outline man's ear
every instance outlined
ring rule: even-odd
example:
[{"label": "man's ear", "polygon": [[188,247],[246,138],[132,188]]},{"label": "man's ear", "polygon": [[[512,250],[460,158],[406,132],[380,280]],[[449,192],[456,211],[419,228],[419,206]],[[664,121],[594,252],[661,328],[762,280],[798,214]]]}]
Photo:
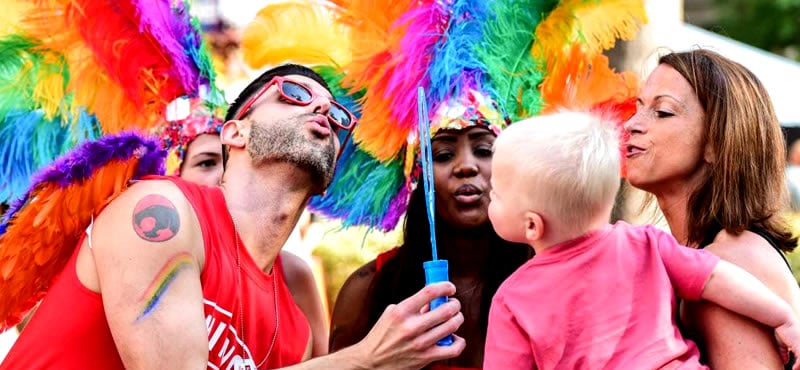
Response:
[{"label": "man's ear", "polygon": [[542,239],[544,235],[545,227],[543,218],[538,213],[531,211],[527,211],[524,213],[525,231],[525,237],[528,243],[532,245],[533,243]]},{"label": "man's ear", "polygon": [[220,138],[222,144],[232,147],[243,148],[246,144],[249,127],[244,120],[231,120],[224,123],[221,129]]}]

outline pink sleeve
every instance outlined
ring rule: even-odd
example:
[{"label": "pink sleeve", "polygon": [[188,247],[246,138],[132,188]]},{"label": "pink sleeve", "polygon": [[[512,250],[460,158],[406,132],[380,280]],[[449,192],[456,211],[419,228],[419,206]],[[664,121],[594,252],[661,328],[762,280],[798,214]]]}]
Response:
[{"label": "pink sleeve", "polygon": [[518,324],[517,319],[505,303],[499,291],[493,300],[490,310],[484,356],[483,370],[504,369],[535,369],[535,363],[531,347],[530,339]]},{"label": "pink sleeve", "polygon": [[655,229],[650,229],[651,235],[657,246],[659,253],[676,293],[680,298],[695,301],[700,299],[706,282],[719,261],[719,257],[705,250],[686,247],[679,244],[672,235]]}]

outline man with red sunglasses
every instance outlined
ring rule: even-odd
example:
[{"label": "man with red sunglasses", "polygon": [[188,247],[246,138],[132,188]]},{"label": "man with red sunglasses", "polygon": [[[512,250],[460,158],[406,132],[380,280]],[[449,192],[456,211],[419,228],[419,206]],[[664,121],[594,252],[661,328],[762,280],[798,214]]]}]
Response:
[{"label": "man with red sunglasses", "polygon": [[[296,65],[285,65],[267,71],[250,84],[231,106],[220,134],[225,168],[221,187],[205,187],[173,177],[150,178],[134,184],[111,202],[94,220],[60,276],[53,283],[44,301],[0,369],[17,367],[73,369],[159,369],[163,368],[212,369],[260,369],[288,367],[299,369],[362,369],[419,368],[435,360],[456,357],[466,345],[461,337],[451,346],[436,346],[439,339],[455,331],[463,321],[458,300],[453,299],[434,311],[424,309],[434,297],[454,295],[455,287],[449,283],[432,284],[406,300],[389,308],[362,342],[332,354],[305,361],[310,355],[309,326],[281,280],[280,265],[273,263],[311,196],[323,192],[332,179],[339,142],[336,132],[352,128],[356,118],[333,99],[325,81],[310,69]],[[44,340],[59,345],[45,345]]]}]

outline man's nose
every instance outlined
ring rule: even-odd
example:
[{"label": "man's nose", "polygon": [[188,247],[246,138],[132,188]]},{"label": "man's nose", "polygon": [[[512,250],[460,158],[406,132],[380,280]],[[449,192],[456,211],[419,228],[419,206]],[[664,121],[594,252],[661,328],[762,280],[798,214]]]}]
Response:
[{"label": "man's nose", "polygon": [[318,113],[324,115],[328,115],[331,107],[331,99],[324,96],[316,96],[310,105],[314,113]]}]

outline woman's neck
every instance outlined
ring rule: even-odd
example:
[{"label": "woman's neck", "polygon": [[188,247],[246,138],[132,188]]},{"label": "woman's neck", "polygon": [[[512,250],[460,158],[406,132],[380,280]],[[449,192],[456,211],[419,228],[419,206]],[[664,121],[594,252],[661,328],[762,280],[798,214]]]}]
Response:
[{"label": "woman's neck", "polygon": [[671,233],[680,244],[684,245],[688,245],[689,234],[688,225],[688,202],[689,192],[682,192],[684,193],[657,194],[656,197],[659,207],[670,229]]},{"label": "woman's neck", "polygon": [[440,258],[448,259],[450,277],[461,277],[478,276],[482,271],[481,267],[485,265],[489,255],[493,238],[493,233],[490,225],[486,225],[472,229],[458,229],[442,223],[437,233],[438,236],[437,243]]},{"label": "woman's neck", "polygon": [[708,165],[703,161],[698,168],[689,175],[679,179],[670,181],[663,181],[661,185],[654,189],[648,189],[656,198],[660,209],[669,226],[671,233],[680,244],[692,247],[697,247],[697,245],[689,245],[689,215],[688,210],[689,200],[692,194],[700,188],[708,175]]}]

